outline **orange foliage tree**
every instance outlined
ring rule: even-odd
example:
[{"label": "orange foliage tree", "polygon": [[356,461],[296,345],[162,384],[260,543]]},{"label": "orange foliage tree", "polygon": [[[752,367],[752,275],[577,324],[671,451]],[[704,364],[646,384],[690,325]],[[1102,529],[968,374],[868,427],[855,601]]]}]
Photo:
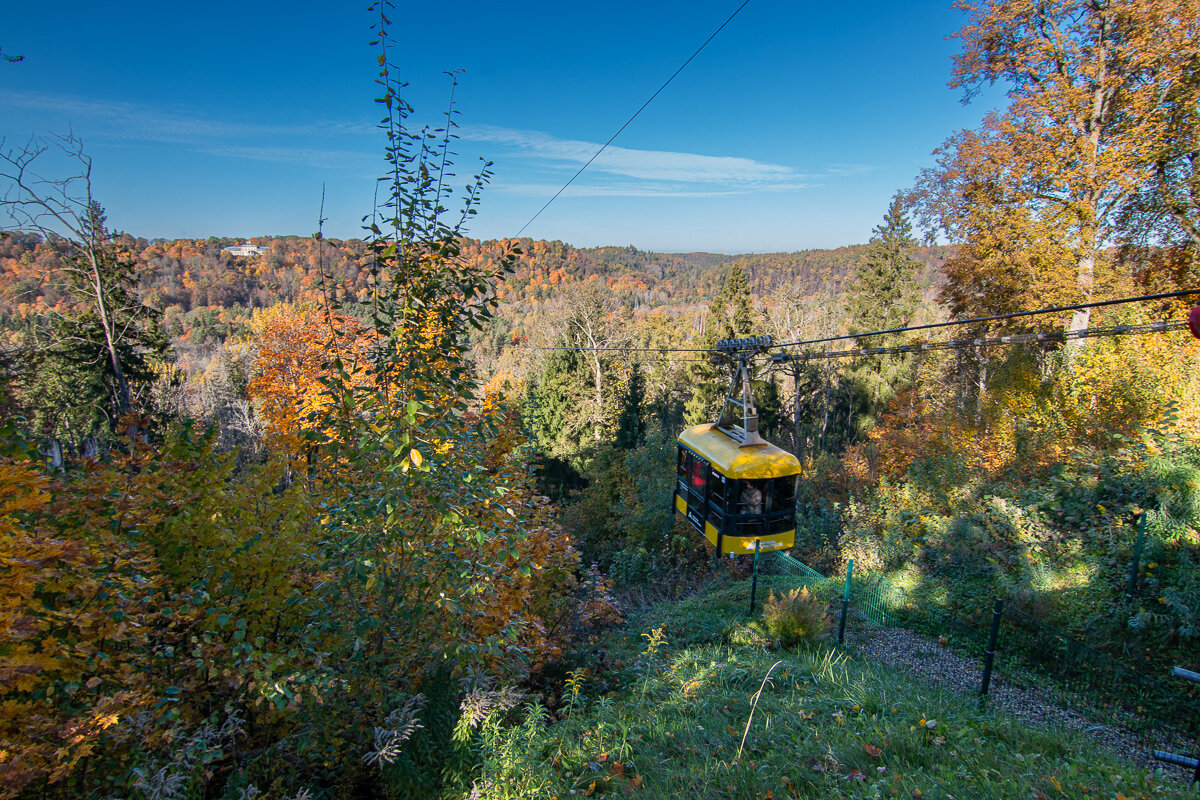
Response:
[{"label": "orange foliage tree", "polygon": [[[1193,56],[1200,41],[1196,0],[1117,0],[1113,2],[1009,0],[957,5],[972,17],[958,35],[962,42],[952,86],[964,88],[968,99],[985,85],[1000,82],[1008,86],[1009,107],[988,116],[979,130],[958,133],[938,150],[938,165],[924,172],[919,182],[925,221],[946,233],[952,242],[970,244],[951,267],[948,297],[962,309],[972,297],[975,310],[997,313],[1029,302],[1092,299],[1107,246],[1119,231],[1121,207],[1152,177],[1156,145],[1162,140],[1166,108],[1181,86],[1192,85]],[[1075,313],[1070,328],[1086,328],[1090,315],[1084,310]],[[1003,261],[992,256],[1009,252]]]},{"label": "orange foliage tree", "polygon": [[339,314],[327,315],[309,307],[281,304],[259,312],[252,321],[251,328],[258,351],[254,364],[254,375],[248,386],[248,392],[258,403],[272,446],[293,456],[301,455],[304,447],[303,436],[312,420],[317,418],[335,400],[327,392],[326,381],[339,369],[346,371],[352,382],[368,381],[370,336],[357,318]]}]

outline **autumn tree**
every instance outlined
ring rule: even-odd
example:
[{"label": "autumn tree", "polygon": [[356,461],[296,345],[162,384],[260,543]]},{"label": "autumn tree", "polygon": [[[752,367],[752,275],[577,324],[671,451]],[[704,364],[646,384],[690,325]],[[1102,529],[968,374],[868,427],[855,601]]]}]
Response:
[{"label": "autumn tree", "polygon": [[326,314],[309,307],[280,304],[257,314],[250,325],[257,354],[253,364],[254,373],[247,386],[247,392],[256,402],[265,424],[269,444],[295,458],[305,453],[307,442],[305,436],[332,401],[326,383],[334,373],[333,360],[338,359],[351,382],[363,383],[370,380],[368,374],[370,338],[356,318],[336,313]]},{"label": "autumn tree", "polygon": [[1200,41],[1200,3],[1164,4],[1158,13],[1177,18],[1161,22],[1164,30],[1180,24],[1190,25],[1191,52],[1163,52],[1174,43],[1146,42],[1147,64],[1143,67],[1152,77],[1169,70],[1170,80],[1157,79],[1165,87],[1161,97],[1161,112],[1156,116],[1148,148],[1149,171],[1143,182],[1121,210],[1123,255],[1140,267],[1142,280],[1153,288],[1191,287],[1200,256],[1200,57],[1196,56],[1195,42]]},{"label": "autumn tree", "polygon": [[593,442],[601,441],[613,411],[614,392],[605,377],[612,373],[615,359],[619,354],[611,352],[629,343],[629,320],[611,292],[599,281],[589,281],[564,300],[556,326],[561,327],[561,338],[566,345],[578,348],[590,374],[590,390],[581,408],[577,408],[575,413],[585,416],[590,424]]},{"label": "autumn tree", "polygon": [[[791,421],[788,428],[793,434],[790,450],[800,456],[814,449],[825,450],[836,449],[847,436],[850,398],[845,375],[833,359],[818,359],[815,352],[804,352],[804,357],[790,362],[784,370],[786,378],[784,396],[789,399]],[[804,278],[777,288],[768,302],[767,324],[769,332],[779,342],[807,341],[837,336],[841,331],[843,304],[832,294],[812,294]]]},{"label": "autumn tree", "polygon": [[[465,355],[469,331],[484,327],[495,304],[494,286],[511,268],[514,250],[505,246],[495,261],[464,258],[461,239],[490,173],[486,164],[455,201],[452,149],[457,136],[453,102],[437,127],[415,125],[391,56],[399,45],[389,32],[390,2],[376,3],[381,126],[387,138],[383,201],[369,218],[368,271],[369,381],[359,381],[346,358],[334,357],[322,382],[326,399],[307,416],[303,446],[314,455],[309,483],[322,509],[322,544],[313,558],[327,577],[315,591],[314,603],[321,608],[307,632],[315,646],[328,655],[309,679],[339,687],[329,694],[300,756],[313,765],[335,758],[351,780],[378,780],[378,770],[364,767],[362,756],[385,717],[437,682],[483,674],[510,679],[526,675],[551,626],[535,613],[540,604],[530,601],[545,557],[548,575],[569,576],[573,567],[570,541],[534,520],[528,476],[505,410],[481,397],[480,383]],[[330,319],[331,344],[342,339],[332,299],[322,304]],[[456,714],[457,699],[453,689],[441,692],[439,713]],[[436,766],[425,775],[442,775]]]},{"label": "autumn tree", "polygon": [[[1150,177],[1162,112],[1197,48],[1196,3],[1192,0],[995,0],[978,7],[959,4],[972,18],[958,34],[962,44],[950,86],[962,88],[968,101],[988,84],[1006,84],[1010,103],[1003,111],[989,114],[979,130],[957,133],[936,152],[938,165],[922,173],[918,187],[923,221],[943,231],[952,242],[969,245],[949,271],[948,295],[954,305],[992,313],[1036,304],[1080,302],[1093,299],[1105,247],[1114,242],[1121,207]],[[1087,310],[1076,312],[1068,326],[1072,331],[1088,327]],[[1009,252],[992,249],[1009,241]]]}]

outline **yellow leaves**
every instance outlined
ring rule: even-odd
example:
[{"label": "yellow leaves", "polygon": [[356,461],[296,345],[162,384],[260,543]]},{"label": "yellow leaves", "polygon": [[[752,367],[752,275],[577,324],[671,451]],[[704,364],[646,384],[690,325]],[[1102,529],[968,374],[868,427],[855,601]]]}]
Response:
[{"label": "yellow leaves", "polygon": [[49,481],[45,476],[36,471],[29,464],[16,464],[9,462],[0,463],[0,520],[17,513],[33,513],[45,507],[50,497],[47,491]]},{"label": "yellow leaves", "polygon": [[98,715],[93,722],[92,727],[97,730],[102,730],[117,724],[120,719],[120,715],[115,713]]},{"label": "yellow leaves", "polygon": [[[116,725],[125,713],[145,703],[147,672],[155,635],[160,644],[177,622],[158,623],[155,607],[163,581],[145,547],[127,536],[130,527],[144,533],[163,517],[164,499],[154,486],[162,480],[149,463],[135,463],[140,453],[131,458],[93,464],[65,479],[50,480],[23,464],[0,461],[0,580],[0,640],[6,643],[0,663],[0,744],[10,760],[21,764],[0,792],[5,799],[31,781],[63,780],[90,751],[101,732]],[[95,657],[101,646],[106,657]]]},{"label": "yellow leaves", "polygon": [[352,385],[368,385],[367,367],[370,338],[356,318],[335,314],[325,314],[306,307],[281,304],[256,314],[251,323],[251,329],[257,340],[258,355],[254,363],[256,374],[247,387],[248,392],[260,405],[260,409],[275,447],[298,456],[304,451],[301,435],[315,427],[311,419],[330,409],[334,402],[324,382],[334,376],[336,359],[348,374]]}]

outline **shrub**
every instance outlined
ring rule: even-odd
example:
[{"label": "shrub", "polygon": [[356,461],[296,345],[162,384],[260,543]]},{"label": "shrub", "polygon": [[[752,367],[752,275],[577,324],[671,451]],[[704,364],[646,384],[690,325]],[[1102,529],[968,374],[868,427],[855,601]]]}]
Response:
[{"label": "shrub", "polygon": [[776,595],[772,589],[764,607],[764,619],[768,632],[784,646],[799,644],[815,645],[830,635],[831,619],[827,614],[825,603],[809,592],[806,586]]}]

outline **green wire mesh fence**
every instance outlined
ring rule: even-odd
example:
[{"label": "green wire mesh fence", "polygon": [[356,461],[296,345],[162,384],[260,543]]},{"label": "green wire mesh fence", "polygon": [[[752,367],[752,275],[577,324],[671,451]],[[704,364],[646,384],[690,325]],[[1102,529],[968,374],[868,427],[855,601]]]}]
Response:
[{"label": "green wire mesh fence", "polygon": [[[1137,733],[1145,742],[1194,744],[1200,731],[1200,689],[1183,689],[1160,676],[1148,674],[1027,612],[1017,602],[1005,601],[995,671],[1007,684],[1043,690],[1052,685],[1047,697],[1064,706],[1077,709],[1088,717]],[[854,572],[850,589],[850,612],[878,626],[901,626],[934,636],[947,636],[961,653],[982,657],[987,646],[991,604],[963,617],[934,606],[900,606],[883,576]],[[808,582],[824,581],[841,596],[842,584],[785,553],[775,553],[772,571]]]}]

